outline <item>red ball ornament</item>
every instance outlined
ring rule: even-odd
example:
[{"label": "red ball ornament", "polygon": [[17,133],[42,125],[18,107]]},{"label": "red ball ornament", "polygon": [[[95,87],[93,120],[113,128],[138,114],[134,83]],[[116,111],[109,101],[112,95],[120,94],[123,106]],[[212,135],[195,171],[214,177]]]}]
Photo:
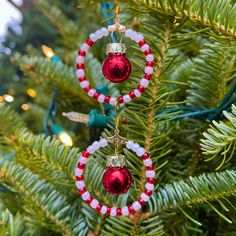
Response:
[{"label": "red ball ornament", "polygon": [[114,167],[110,166],[105,172],[103,176],[103,185],[108,192],[114,195],[119,195],[123,194],[128,191],[129,188],[131,184],[131,175],[127,168],[125,167]]},{"label": "red ball ornament", "polygon": [[107,52],[108,56],[105,59],[103,63],[102,70],[105,77],[110,81],[114,83],[118,83],[123,81],[127,79],[129,76],[131,72],[131,64],[125,55],[125,46],[124,44],[116,43],[112,43],[107,45]]}]

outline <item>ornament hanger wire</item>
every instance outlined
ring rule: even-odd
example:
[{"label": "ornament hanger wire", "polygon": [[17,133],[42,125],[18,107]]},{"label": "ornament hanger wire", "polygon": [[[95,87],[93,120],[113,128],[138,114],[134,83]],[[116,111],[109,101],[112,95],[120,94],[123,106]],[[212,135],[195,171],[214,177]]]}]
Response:
[{"label": "ornament hanger wire", "polygon": [[125,26],[124,26],[119,23],[120,19],[119,15],[120,9],[119,4],[119,0],[115,0],[115,24],[108,26],[108,31],[111,32],[117,31],[121,32],[125,32],[125,28],[126,30]]},{"label": "ornament hanger wire", "polygon": [[119,17],[119,12],[120,8],[119,5],[119,1],[117,0],[115,0],[115,22],[118,23],[119,23],[120,18]]}]

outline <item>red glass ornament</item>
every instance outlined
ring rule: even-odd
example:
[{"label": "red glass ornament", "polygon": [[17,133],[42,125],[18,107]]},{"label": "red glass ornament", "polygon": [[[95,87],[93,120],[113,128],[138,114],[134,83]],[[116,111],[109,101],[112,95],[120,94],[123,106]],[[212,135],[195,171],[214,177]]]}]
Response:
[{"label": "red glass ornament", "polygon": [[125,54],[117,53],[109,53],[107,57],[105,59],[103,63],[102,70],[105,77],[110,81],[114,83],[118,83],[123,81],[127,79],[129,76],[131,72],[131,64],[127,58],[126,59]]},{"label": "red glass ornament", "polygon": [[110,166],[105,172],[103,176],[103,185],[106,190],[110,193],[114,195],[119,195],[124,193],[127,192],[131,184],[131,177],[130,173],[126,167],[114,167]]}]

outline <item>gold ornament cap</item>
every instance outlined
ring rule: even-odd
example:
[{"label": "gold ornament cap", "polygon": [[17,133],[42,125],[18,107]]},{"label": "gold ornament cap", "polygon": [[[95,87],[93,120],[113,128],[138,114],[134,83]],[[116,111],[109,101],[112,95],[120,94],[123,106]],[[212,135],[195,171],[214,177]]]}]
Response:
[{"label": "gold ornament cap", "polygon": [[126,165],[125,160],[125,156],[123,155],[114,155],[110,156],[107,156],[106,163],[107,167],[111,167],[109,166],[116,167],[124,167]]},{"label": "gold ornament cap", "polygon": [[125,54],[126,52],[126,48],[125,44],[119,43],[109,43],[106,48],[106,52],[108,56],[109,53],[120,54]]}]

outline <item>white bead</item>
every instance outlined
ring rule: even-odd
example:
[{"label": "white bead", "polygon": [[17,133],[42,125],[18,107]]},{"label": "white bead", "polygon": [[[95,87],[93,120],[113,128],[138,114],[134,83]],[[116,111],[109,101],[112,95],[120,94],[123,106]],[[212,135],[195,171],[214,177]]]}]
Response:
[{"label": "white bead", "polygon": [[122,207],[121,212],[122,210],[122,215],[124,216],[128,216],[129,215],[129,211],[127,206],[123,206],[125,207]]},{"label": "white bead", "polygon": [[137,32],[133,31],[132,30],[130,37],[132,40],[136,40],[135,39],[137,36]]},{"label": "white bead", "polygon": [[103,32],[101,30],[97,30],[95,33],[95,37],[98,39],[101,39],[103,36]]},{"label": "white bead", "polygon": [[148,44],[144,44],[141,48],[141,51],[144,52],[150,48]]},{"label": "white bead", "polygon": [[154,58],[153,54],[148,54],[146,57],[146,61],[151,61],[151,63],[154,59]]},{"label": "white bead", "polygon": [[95,89],[90,89],[88,92],[88,94],[90,97],[94,97],[93,96],[96,92],[96,90]]},{"label": "white bead", "polygon": [[125,36],[129,38],[130,38],[131,34],[133,31],[134,30],[128,29],[125,31]]},{"label": "white bead", "polygon": [[89,159],[82,156],[80,156],[79,162],[83,164],[87,164],[88,160]]},{"label": "white bead", "polygon": [[76,185],[78,189],[80,189],[84,187],[85,185],[84,181],[76,181]]},{"label": "white bead", "polygon": [[135,42],[138,43],[145,38],[144,37],[143,35],[138,33],[135,37]]},{"label": "white bead", "polygon": [[86,79],[84,82],[83,80],[80,84],[81,88],[84,88],[88,86],[89,84],[89,83]]},{"label": "white bead", "polygon": [[89,192],[87,190],[86,192],[81,195],[83,196],[81,196],[84,201],[88,200],[90,196]]},{"label": "white bead", "polygon": [[99,103],[103,103],[105,98],[106,97],[102,94],[100,94],[97,100],[98,100]]},{"label": "white bead", "polygon": [[134,142],[130,140],[126,143],[127,150],[128,149],[132,149],[132,148],[134,144]]},{"label": "white bead", "polygon": [[91,154],[92,154],[96,151],[94,147],[91,145],[87,148],[87,151]]},{"label": "white bead", "polygon": [[100,147],[100,143],[97,141],[96,141],[92,143],[93,148],[96,150],[98,150]]},{"label": "white bead", "polygon": [[91,207],[95,209],[98,205],[99,203],[97,199],[93,199],[91,203],[90,204]]},{"label": "white bead", "polygon": [[81,50],[87,52],[88,52],[89,48],[89,45],[85,43],[83,43],[81,47]]},{"label": "white bead", "polygon": [[135,153],[136,152],[139,150],[140,146],[139,144],[135,143],[134,144],[132,147],[132,149]]},{"label": "white bead", "polygon": [[153,170],[149,171],[151,170],[147,170],[146,173],[146,177],[151,178],[155,177],[155,172]]},{"label": "white bead", "polygon": [[136,202],[133,202],[132,207],[135,209],[133,210],[137,210],[141,209],[142,206],[141,205],[138,201],[134,201]]},{"label": "white bead", "polygon": [[79,55],[77,56],[76,57],[76,62],[77,64],[84,63],[84,57]]},{"label": "white bead", "polygon": [[126,104],[128,102],[131,101],[131,97],[127,94],[123,96],[123,99]]},{"label": "white bead", "polygon": [[152,161],[149,157],[148,159],[143,160],[144,165],[147,166],[148,166],[152,165]]},{"label": "white bead", "polygon": [[151,67],[147,66],[146,68],[145,66],[145,73],[152,74],[153,72],[153,67]]},{"label": "white bead", "polygon": [[82,169],[76,168],[75,171],[75,176],[81,176],[83,173],[84,169]]},{"label": "white bead", "polygon": [[140,147],[136,153],[139,157],[143,155],[145,153],[145,149],[141,147]]},{"label": "white bead", "polygon": [[94,43],[97,39],[94,33],[93,33],[89,35],[89,37]]},{"label": "white bead", "polygon": [[101,147],[104,147],[108,145],[108,141],[105,139],[101,139],[99,142]]},{"label": "white bead", "polygon": [[103,205],[100,212],[102,213],[100,214],[105,214],[107,210],[107,206],[105,206]]},{"label": "white bead", "polygon": [[77,77],[81,77],[85,75],[85,73],[83,69],[80,69],[76,70],[76,73]]},{"label": "white bead", "polygon": [[102,29],[101,27],[101,30],[103,34],[103,36],[108,36],[109,34],[109,32],[107,28],[103,27]]},{"label": "white bead", "polygon": [[150,196],[149,196],[144,193],[142,193],[141,196],[142,199],[146,202],[149,200]]},{"label": "white bead", "polygon": [[116,216],[116,207],[112,207],[110,213],[111,216]]},{"label": "white bead", "polygon": [[116,98],[115,97],[111,97],[109,102],[111,105],[115,105],[116,101]]},{"label": "white bead", "polygon": [[136,97],[140,97],[141,96],[141,92],[137,89],[134,89],[134,93]]},{"label": "white bead", "polygon": [[141,78],[140,85],[141,85],[146,88],[146,86],[147,88],[149,84],[149,80],[143,78],[142,80]]},{"label": "white bead", "polygon": [[147,183],[146,182],[145,187],[147,190],[151,190],[151,192],[154,188],[154,185],[149,183]]}]

